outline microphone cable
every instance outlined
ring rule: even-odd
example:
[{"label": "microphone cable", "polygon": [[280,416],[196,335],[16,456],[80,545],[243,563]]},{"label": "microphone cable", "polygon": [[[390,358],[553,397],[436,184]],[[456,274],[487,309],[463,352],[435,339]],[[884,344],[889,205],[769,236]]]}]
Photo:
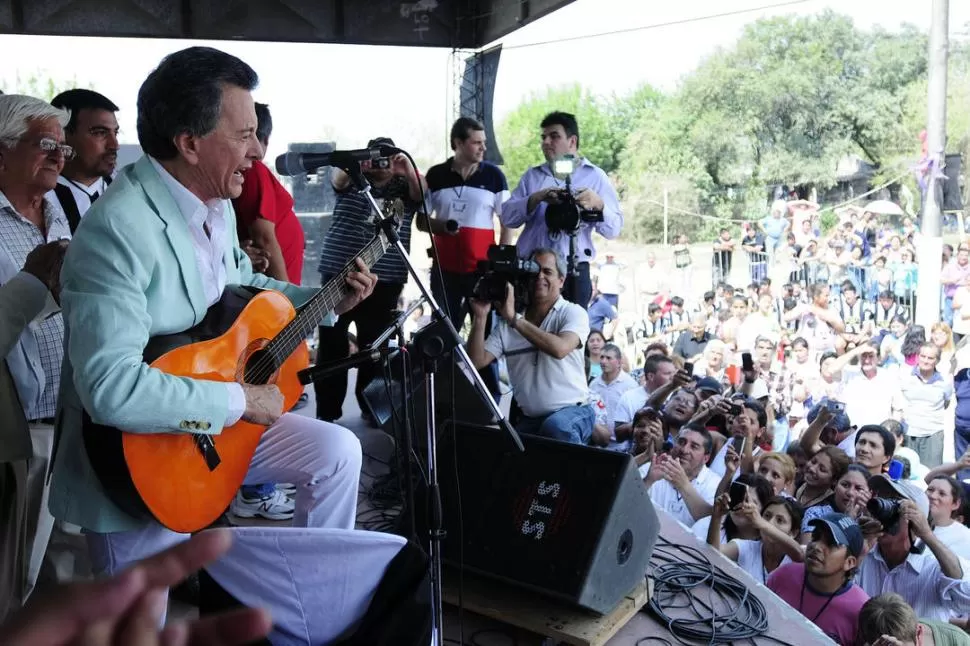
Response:
[{"label": "microphone cable", "polygon": [[[750,589],[748,583],[726,573],[712,563],[701,549],[687,545],[675,544],[660,535],[651,559],[651,575],[655,582],[654,592],[647,607],[669,631],[672,637],[682,644],[726,644],[743,641],[767,640],[786,645],[790,643],[767,635],[769,628],[768,616],[764,604]],[[636,645],[671,644],[665,637],[645,636],[636,641]],[[715,599],[720,607],[728,610],[714,612]],[[705,585],[711,589],[702,597],[700,591]]]}]

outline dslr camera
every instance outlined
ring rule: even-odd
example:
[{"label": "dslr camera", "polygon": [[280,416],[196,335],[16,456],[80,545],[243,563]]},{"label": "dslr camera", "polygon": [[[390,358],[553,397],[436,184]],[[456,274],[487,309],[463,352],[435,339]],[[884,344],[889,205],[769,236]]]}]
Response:
[{"label": "dslr camera", "polygon": [[487,251],[487,259],[479,261],[476,281],[472,295],[477,299],[494,303],[505,301],[508,284],[513,285],[516,299],[516,312],[527,306],[531,291],[528,284],[541,272],[538,263],[531,260],[519,259],[515,245],[491,245]]},{"label": "dslr camera", "polygon": [[869,514],[883,526],[887,532],[893,533],[900,519],[900,500],[889,499],[877,497],[873,497],[867,502],[866,507]]},{"label": "dslr camera", "polygon": [[566,188],[555,191],[557,202],[547,204],[545,215],[546,224],[549,231],[553,233],[559,232],[574,233],[579,229],[581,223],[585,222],[590,223],[601,222],[605,219],[602,212],[580,208],[570,187],[570,177],[576,166],[576,158],[572,155],[566,155],[553,161],[552,165],[553,174],[557,177],[565,177]]}]

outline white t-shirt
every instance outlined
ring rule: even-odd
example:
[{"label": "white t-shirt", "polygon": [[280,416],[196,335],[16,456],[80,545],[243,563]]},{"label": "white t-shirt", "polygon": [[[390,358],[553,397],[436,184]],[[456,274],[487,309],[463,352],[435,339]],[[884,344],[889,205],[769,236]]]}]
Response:
[{"label": "white t-shirt", "polygon": [[[500,320],[486,340],[484,349],[497,359],[506,357],[510,382],[515,391],[515,398],[523,413],[530,417],[544,417],[569,406],[588,403],[589,391],[586,380],[584,354],[580,344],[561,360],[540,351],[504,321]],[[574,332],[582,342],[590,333],[588,314],[580,306],[569,302],[560,296],[541,324],[541,330],[557,335],[566,332]]]},{"label": "white t-shirt", "polygon": [[606,262],[599,266],[598,280],[597,284],[599,291],[605,294],[619,294],[621,290],[619,280],[620,272],[624,265],[613,262]]},{"label": "white t-shirt", "polygon": [[[665,511],[688,528],[692,527],[696,521],[691,514],[688,507],[681,494],[667,481],[662,479],[654,483],[650,488],[650,495],[651,499],[657,507]],[[704,465],[692,484],[702,498],[709,504],[713,504],[720,478]],[[649,465],[643,465],[648,467],[645,472],[649,472]]]},{"label": "white t-shirt", "polygon": [[[756,540],[734,539],[732,542],[736,544],[738,549],[738,566],[745,571],[758,582],[765,584],[769,574],[766,570],[763,562],[762,551],[762,540]],[[779,567],[791,562],[789,556],[785,555],[779,565]]]},{"label": "white t-shirt", "polygon": [[897,395],[899,386],[898,373],[895,368],[883,367],[877,368],[876,375],[871,379],[867,378],[858,367],[848,367],[843,370],[841,400],[845,403],[845,411],[852,425],[858,427],[870,424],[880,424],[891,417],[893,400]]},{"label": "white t-shirt", "polygon": [[962,305],[959,310],[954,311],[952,332],[962,335],[970,335],[970,318],[964,318],[964,316],[970,316],[970,288],[964,286],[960,286],[953,295],[956,301],[959,295],[959,301]]},{"label": "white t-shirt", "polygon": [[602,375],[593,379],[589,387],[591,391],[600,395],[606,405],[607,415],[607,423],[612,435],[614,427],[614,419],[622,397],[626,392],[638,388],[638,383],[627,373],[621,371],[615,379],[608,384],[604,381]]},{"label": "white t-shirt", "polygon": [[936,527],[933,531],[934,535],[938,538],[958,556],[962,559],[970,560],[970,528],[956,521],[946,527]]}]

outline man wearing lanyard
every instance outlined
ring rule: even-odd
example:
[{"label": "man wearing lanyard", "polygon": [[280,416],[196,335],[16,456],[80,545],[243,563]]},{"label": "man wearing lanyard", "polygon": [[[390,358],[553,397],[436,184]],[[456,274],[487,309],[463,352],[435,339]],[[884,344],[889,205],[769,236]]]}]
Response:
[{"label": "man wearing lanyard", "polygon": [[616,238],[621,231],[623,219],[616,193],[604,171],[579,155],[580,134],[575,116],[564,112],[552,112],[541,121],[542,135],[541,148],[547,162],[530,168],[522,177],[500,214],[501,223],[508,228],[524,227],[517,244],[519,258],[528,258],[536,248],[552,248],[566,258],[570,252],[569,235],[562,233],[551,233],[547,227],[545,216],[547,205],[558,201],[559,192],[565,188],[565,184],[554,176],[551,166],[555,159],[570,154],[581,158],[570,177],[570,182],[578,207],[603,212],[603,220],[594,224],[582,222],[576,235],[577,276],[568,275],[562,295],[586,309],[592,294],[589,263],[596,259],[592,237],[593,230],[608,239]]},{"label": "man wearing lanyard", "polygon": [[[478,262],[486,259],[489,247],[495,244],[494,223],[509,195],[506,178],[498,166],[484,160],[486,148],[486,137],[483,124],[468,117],[461,117],[453,124],[450,138],[454,156],[429,169],[426,177],[433,214],[429,219],[417,218],[417,229],[433,234],[437,250],[436,267],[431,270],[432,291],[436,299],[445,310],[455,328],[460,331],[470,310],[470,301],[477,278]],[[492,394],[499,395],[498,366],[494,363],[482,370],[482,376]],[[511,244],[511,232],[502,226],[499,244]],[[486,335],[492,330],[490,317],[485,330]]]},{"label": "man wearing lanyard", "polygon": [[67,217],[71,233],[75,231],[81,219],[96,199],[105,192],[114,174],[117,162],[119,126],[115,114],[119,109],[111,100],[96,92],[85,89],[73,89],[61,93],[52,100],[51,105],[69,111],[70,120],[64,130],[66,143],[74,149],[75,157],[66,161],[56,186],[47,199],[58,202]]}]

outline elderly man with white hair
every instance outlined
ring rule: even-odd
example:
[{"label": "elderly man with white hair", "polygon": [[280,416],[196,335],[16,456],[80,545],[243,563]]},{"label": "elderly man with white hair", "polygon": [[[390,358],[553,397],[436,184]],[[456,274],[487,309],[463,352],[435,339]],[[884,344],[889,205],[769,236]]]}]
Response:
[{"label": "elderly man with white hair", "polygon": [[[51,453],[54,420],[63,354],[64,327],[61,315],[50,296],[49,285],[21,273],[30,252],[39,246],[70,238],[69,225],[63,212],[44,197],[54,188],[66,160],[73,156],[72,148],[64,144],[64,125],[68,122],[69,114],[37,98],[18,95],[2,95],[0,99],[0,285],[18,281],[24,291],[14,304],[25,309],[18,314],[24,326],[16,342],[4,357],[29,432],[32,454],[28,462],[26,481],[26,554],[28,558],[23,594],[27,595],[35,584],[51,533],[53,520],[47,509],[46,473]],[[9,411],[4,408],[0,444],[9,448],[13,433],[23,433],[16,423],[21,411]],[[51,256],[52,264],[58,265],[61,258],[55,254]],[[0,453],[0,461],[11,462],[11,457]]]}]

